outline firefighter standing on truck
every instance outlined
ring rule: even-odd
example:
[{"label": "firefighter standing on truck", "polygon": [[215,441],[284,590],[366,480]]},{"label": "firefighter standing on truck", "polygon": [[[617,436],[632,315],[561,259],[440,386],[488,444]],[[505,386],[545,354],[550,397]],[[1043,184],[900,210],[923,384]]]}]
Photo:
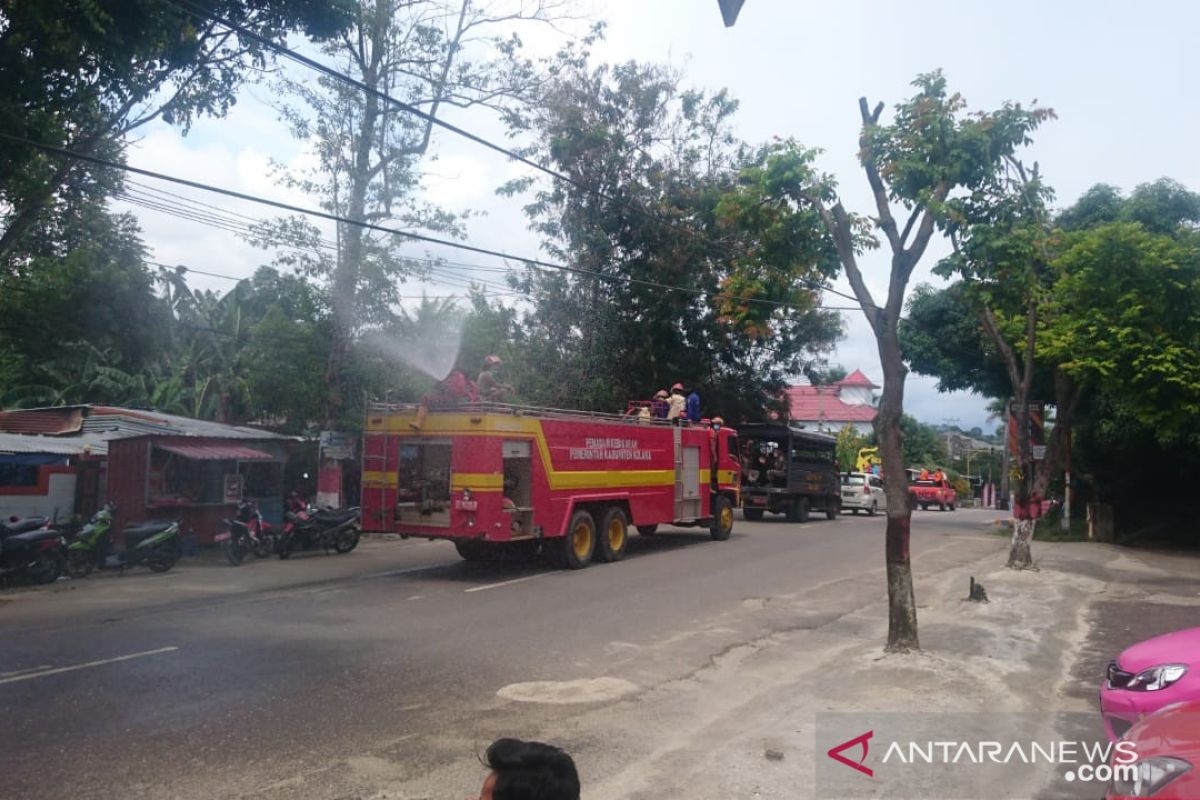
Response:
[{"label": "firefighter standing on truck", "polygon": [[686,407],[686,399],[684,393],[684,386],[680,383],[675,383],[671,388],[671,394],[669,400],[668,420],[676,421],[685,415]]}]

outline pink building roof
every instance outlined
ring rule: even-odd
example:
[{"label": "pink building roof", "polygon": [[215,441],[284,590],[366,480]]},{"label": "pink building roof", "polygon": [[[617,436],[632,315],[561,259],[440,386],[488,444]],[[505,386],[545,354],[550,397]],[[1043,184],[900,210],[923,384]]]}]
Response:
[{"label": "pink building roof", "polygon": [[[845,403],[838,398],[839,385],[824,387],[802,386],[791,386],[785,392],[789,402],[790,418],[794,420],[832,423],[837,422],[872,422],[877,414],[877,409],[867,405],[854,405]],[[865,381],[865,377],[856,370],[856,374]]]},{"label": "pink building roof", "polygon": [[839,386],[859,386],[873,388],[880,388],[864,375],[859,369],[856,369],[840,381],[836,382],[834,385]]}]

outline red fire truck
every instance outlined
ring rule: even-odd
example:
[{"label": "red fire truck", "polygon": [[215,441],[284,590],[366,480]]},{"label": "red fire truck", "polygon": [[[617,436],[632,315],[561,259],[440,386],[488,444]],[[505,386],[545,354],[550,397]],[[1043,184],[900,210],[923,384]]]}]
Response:
[{"label": "red fire truck", "polygon": [[714,429],[706,424],[676,426],[661,420],[640,420],[633,416],[578,412],[489,403],[472,403],[427,409],[412,405],[373,405],[368,408],[364,435],[362,489],[363,530],[451,540],[465,560],[490,559],[518,549],[542,550],[574,570],[596,561],[617,561],[626,553],[629,527],[652,536],[659,525],[706,526],[714,540],[726,540],[731,534],[740,481],[736,433],[728,428]]}]

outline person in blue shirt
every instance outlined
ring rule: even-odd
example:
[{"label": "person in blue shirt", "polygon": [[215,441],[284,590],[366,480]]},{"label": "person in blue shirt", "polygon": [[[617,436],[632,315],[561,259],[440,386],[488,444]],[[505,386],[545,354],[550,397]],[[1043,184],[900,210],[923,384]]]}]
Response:
[{"label": "person in blue shirt", "polygon": [[700,396],[696,390],[692,388],[686,399],[686,415],[688,420],[693,423],[698,423],[701,421]]}]

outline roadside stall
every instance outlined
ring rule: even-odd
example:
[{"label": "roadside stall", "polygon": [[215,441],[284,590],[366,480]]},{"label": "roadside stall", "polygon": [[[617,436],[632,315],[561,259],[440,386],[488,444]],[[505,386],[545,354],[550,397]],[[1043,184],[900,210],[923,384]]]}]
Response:
[{"label": "roadside stall", "polygon": [[109,442],[109,498],[117,503],[115,530],[127,523],[146,520],[179,520],[185,535],[193,533],[199,543],[210,543],[223,528],[222,520],[233,516],[237,505],[243,498],[255,501],[268,521],[278,525],[282,518],[283,470],[286,459],[286,445],[276,441],[223,440],[213,437],[142,436]]}]

